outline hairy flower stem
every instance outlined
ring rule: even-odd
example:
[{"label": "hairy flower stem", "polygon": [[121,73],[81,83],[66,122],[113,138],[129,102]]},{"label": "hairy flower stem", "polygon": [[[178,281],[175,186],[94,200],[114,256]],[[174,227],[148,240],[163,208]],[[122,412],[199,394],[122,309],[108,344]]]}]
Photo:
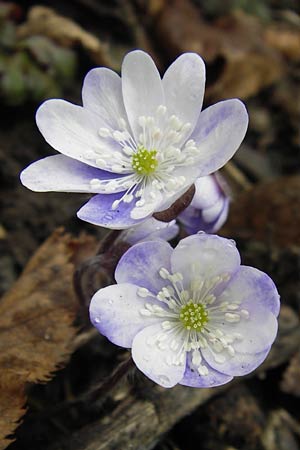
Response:
[{"label": "hairy flower stem", "polygon": [[122,230],[110,230],[101,241],[97,252],[98,256],[100,254],[106,253],[115,242],[116,240],[119,236]]},{"label": "hairy flower stem", "polygon": [[[58,413],[65,411],[74,406],[80,406],[80,404],[97,402],[101,401],[104,402],[107,397],[113,389],[129,375],[130,371],[135,370],[136,367],[130,355],[117,366],[112,373],[108,376],[102,381],[93,385],[88,391],[80,395],[75,399],[63,402],[50,409],[48,409],[46,413],[47,417],[52,416]],[[41,418],[41,414],[39,413],[39,418]]]},{"label": "hairy flower stem", "polygon": [[128,248],[128,246],[121,242],[115,245],[116,240],[121,232],[121,230],[110,230],[101,241],[96,255],[88,259],[79,265],[75,270],[73,277],[73,282],[74,288],[82,308],[82,317],[88,321],[87,308],[91,298],[100,286],[103,287],[109,285],[112,281],[114,271],[117,263],[121,256]]},{"label": "hairy flower stem", "polygon": [[121,362],[114,370],[111,375],[106,378],[100,383],[93,386],[86,394],[86,398],[93,401],[100,399],[104,399],[108,394],[110,392],[115,388],[122,379],[128,375],[131,370],[136,368],[136,367],[132,359],[131,354],[127,359]]}]

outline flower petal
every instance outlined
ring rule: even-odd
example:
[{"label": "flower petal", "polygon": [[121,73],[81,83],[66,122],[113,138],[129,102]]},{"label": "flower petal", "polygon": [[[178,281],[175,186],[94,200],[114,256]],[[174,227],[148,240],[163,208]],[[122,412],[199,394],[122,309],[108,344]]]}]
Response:
[{"label": "flower petal", "polygon": [[[132,344],[132,356],[135,363],[140,370],[149,378],[160,385],[166,388],[174,387],[183,377],[185,369],[185,360],[180,364],[177,365],[169,363],[169,359],[177,356],[178,350],[175,351],[169,348],[167,344],[162,347],[151,341],[155,336],[161,334],[163,330],[160,323],[145,328],[136,335]],[[172,339],[177,339],[174,335]]]},{"label": "flower petal", "polygon": [[216,233],[223,225],[227,219],[229,211],[229,206],[230,202],[229,198],[225,198],[222,211],[221,212],[219,216],[215,222],[211,224],[210,229],[206,231],[208,232],[213,233]]},{"label": "flower petal", "polygon": [[166,284],[166,281],[159,274],[159,270],[163,267],[170,271],[170,259],[172,251],[172,247],[166,242],[159,240],[139,243],[130,248],[121,258],[117,266],[115,273],[115,278],[118,283],[131,283],[149,289],[153,294],[157,294]]},{"label": "flower petal", "polygon": [[[91,321],[101,334],[105,336],[112,342],[117,345],[128,348],[132,347],[132,342],[135,336],[140,330],[161,320],[156,317],[145,317],[139,312],[143,309],[146,299],[137,295],[138,286],[124,283],[125,284],[112,285],[99,290],[92,298],[90,306],[90,315]],[[152,302],[152,299],[147,299],[148,302]]]},{"label": "flower petal", "polygon": [[[240,256],[233,241],[214,235],[203,234],[193,235],[181,240],[173,252],[171,258],[171,262],[172,272],[180,272],[183,276],[183,283],[188,287],[190,282],[195,276],[201,280],[213,279],[217,276],[234,273],[239,268],[240,262]],[[195,266],[195,273],[191,270]]]},{"label": "flower petal", "polygon": [[127,121],[126,113],[123,101],[121,79],[118,74],[109,69],[101,67],[90,70],[84,80],[82,94],[83,106],[100,117],[106,125],[114,130],[120,130],[120,124],[118,119],[122,118]]},{"label": "flower petal", "polygon": [[265,348],[264,350],[258,353],[244,353],[236,352],[232,358],[228,355],[225,361],[221,363],[215,361],[215,355],[219,356],[219,354],[214,353],[209,347],[202,350],[202,354],[208,364],[212,366],[215,370],[220,371],[231,376],[240,376],[245,375],[251,372],[257,368],[266,358],[270,350],[270,347]]},{"label": "flower petal", "polygon": [[244,266],[242,265],[232,279],[226,288],[220,296],[219,301],[225,301],[230,298],[232,301],[239,302],[243,308],[251,307],[251,310],[257,307],[263,307],[272,313],[276,317],[278,316],[280,307],[280,298],[275,285],[271,278],[263,272],[255,268],[248,266]]},{"label": "flower petal", "polygon": [[198,177],[207,175],[221,168],[234,154],[239,147],[244,138],[248,125],[248,115],[245,107],[243,103],[237,99],[232,99],[220,102],[208,108],[201,112],[196,126],[190,138],[194,140],[199,150],[197,157],[197,164],[199,167]]},{"label": "flower petal", "polygon": [[[36,115],[36,121],[39,129],[47,142],[55,149],[65,155],[80,161],[94,167],[101,167],[104,171],[109,169],[105,163],[99,165],[99,159],[101,159],[101,153],[111,153],[113,159],[113,154],[121,152],[121,148],[114,140],[101,138],[99,134],[100,128],[106,126],[99,116],[86,109],[63,100],[55,99],[51,99],[43,103],[39,108]],[[111,165],[111,160],[107,163]]]},{"label": "flower petal", "polygon": [[125,57],[122,66],[122,88],[125,107],[130,125],[136,140],[139,141],[139,136],[141,129],[138,123],[139,116],[154,116],[158,107],[164,104],[164,97],[161,79],[158,71],[151,57],[146,53],[139,50],[128,53]]},{"label": "flower petal", "polygon": [[187,356],[187,363],[186,368],[183,379],[180,382],[180,384],[191,387],[204,388],[219,386],[227,383],[231,381],[233,377],[220,372],[214,369],[208,365],[205,361],[201,360],[201,365],[207,368],[209,374],[205,375],[200,375],[195,366],[193,366],[191,352],[189,352]]},{"label": "flower petal", "polygon": [[159,221],[152,217],[147,220],[139,225],[133,227],[128,230],[121,232],[120,239],[127,242],[132,245],[133,245],[139,242],[152,240],[161,239],[168,241],[174,238],[178,234],[179,228],[174,220],[168,223]]},{"label": "flower petal", "polygon": [[223,195],[223,194],[218,184],[214,175],[210,175],[198,178],[195,182],[195,194],[191,203],[191,206],[198,209],[205,209],[210,207],[214,205]]},{"label": "flower petal", "polygon": [[131,215],[132,219],[142,219],[153,214],[160,206],[163,202],[164,198],[161,192],[153,188],[150,184],[144,188],[142,198],[139,200],[143,202],[139,206],[139,202],[135,202],[135,206],[132,208]]},{"label": "flower petal", "polygon": [[132,209],[132,204],[121,201],[116,209],[112,209],[112,205],[114,201],[119,200],[124,196],[126,192],[120,192],[122,193],[108,194],[99,194],[90,199],[77,213],[78,218],[95,225],[113,229],[125,229],[136,225],[146,219],[135,220],[130,217],[130,213]]},{"label": "flower petal", "polygon": [[224,198],[220,197],[213,205],[202,210],[202,217],[204,221],[210,223],[215,221],[216,219],[221,213],[223,209],[224,202]]},{"label": "flower petal", "polygon": [[201,57],[195,53],[185,53],[177,58],[171,65],[166,72],[162,80],[165,96],[166,106],[170,115],[175,115],[184,123],[190,123],[192,131],[197,122],[202,106],[205,84],[205,65]]},{"label": "flower petal", "polygon": [[75,192],[98,193],[99,189],[90,181],[99,179],[104,180],[111,180],[116,178],[120,178],[120,174],[113,174],[87,165],[76,160],[63,155],[55,155],[44,158],[33,163],[23,170],[20,176],[22,184],[33,191],[40,192],[52,191]]}]

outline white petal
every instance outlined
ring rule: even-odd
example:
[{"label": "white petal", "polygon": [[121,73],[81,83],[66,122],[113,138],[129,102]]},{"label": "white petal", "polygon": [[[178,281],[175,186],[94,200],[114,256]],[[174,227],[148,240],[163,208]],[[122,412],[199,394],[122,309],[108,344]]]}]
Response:
[{"label": "white petal", "polygon": [[177,365],[170,362],[174,357],[176,359],[179,355],[178,350],[174,351],[169,347],[169,343],[173,340],[179,339],[178,345],[180,348],[181,340],[173,335],[169,336],[168,340],[163,342],[165,345],[161,347],[156,343],[150,342],[156,336],[162,334],[163,329],[160,323],[145,328],[136,335],[133,341],[132,348],[132,356],[135,363],[140,370],[149,378],[163,387],[168,388],[172,387],[178,383],[183,377],[186,365],[186,358],[184,353],[181,363]]},{"label": "white petal", "polygon": [[[171,266],[173,272],[180,272],[183,276],[184,283],[188,286],[191,280],[195,277],[200,280],[211,280],[218,276],[226,274],[232,274],[239,268],[240,262],[240,255],[234,243],[230,240],[214,235],[202,234],[193,235],[181,240],[171,255]],[[195,273],[191,270],[195,266]]]},{"label": "white petal", "polygon": [[145,302],[152,303],[156,303],[155,300],[139,297],[137,293],[139,287],[135,285],[124,283],[125,284],[112,285],[99,290],[92,298],[90,306],[90,315],[92,323],[99,331],[102,334],[115,344],[123,347],[130,348],[132,344],[133,339],[138,332],[146,326],[150,325],[159,321],[158,317],[146,317],[140,313],[144,306]]},{"label": "white petal", "polygon": [[138,50],[128,53],[125,57],[122,66],[122,87],[124,103],[128,118],[130,124],[137,142],[141,129],[138,123],[139,116],[154,116],[158,107],[164,104],[164,97],[161,79],[158,71],[151,57],[143,51]]},{"label": "white petal", "polygon": [[[262,351],[258,353],[244,353],[236,352],[232,358],[228,353],[224,353],[225,360],[221,364],[220,362],[216,362],[215,357],[220,357],[219,353],[215,353],[209,348],[203,349],[202,352],[203,356],[209,365],[218,371],[231,376],[242,376],[247,374],[251,372],[257,368],[265,359],[270,351],[270,347],[268,347]],[[223,356],[223,353],[220,354]]]},{"label": "white petal", "polygon": [[248,115],[244,104],[237,99],[232,99],[223,101],[211,106],[200,113],[198,121],[194,131],[191,136],[199,149],[199,153],[197,157],[199,168],[199,177],[207,175],[216,171],[224,165],[234,154],[239,147],[243,140],[248,126]]},{"label": "white petal", "polygon": [[[100,157],[102,147],[104,152],[113,154],[115,152],[119,153],[121,149],[119,145],[110,139],[104,139],[99,136],[99,129],[105,125],[98,116],[84,108],[70,103],[63,100],[53,99],[45,102],[39,107],[36,116],[36,120],[38,127],[45,139],[53,148],[67,156],[78,160],[91,166],[100,167],[96,162]],[[105,163],[100,168],[104,170],[109,170]]]},{"label": "white petal", "polygon": [[87,109],[96,114],[111,128],[115,131],[120,129],[119,117],[127,120],[125,109],[123,102],[121,80],[118,74],[109,69],[100,67],[102,68],[96,68],[89,71],[84,80],[82,94],[83,106]]},{"label": "white petal", "polygon": [[165,74],[162,81],[165,94],[166,105],[169,113],[178,117],[184,123],[191,123],[191,130],[193,130],[197,122],[202,106],[205,84],[205,65],[201,57],[194,53],[185,53],[177,58],[168,69]]},{"label": "white petal", "polygon": [[202,177],[198,178],[195,182],[195,194],[191,203],[191,206],[198,209],[203,209],[208,208],[214,205],[222,196],[222,192],[214,175],[209,175]]},{"label": "white petal", "polygon": [[[124,190],[130,176],[117,179],[118,175],[103,171],[85,164],[63,155],[55,155],[44,158],[33,163],[23,170],[20,176],[22,184],[33,191],[40,192],[54,191],[59,192],[79,192],[93,193],[108,192],[105,188],[108,182],[113,180],[120,187],[120,191]],[[112,192],[118,192],[117,189]]]},{"label": "white petal", "polygon": [[143,203],[139,207],[139,202],[135,205],[130,214],[131,218],[136,220],[144,218],[152,214],[160,208],[162,204],[164,199],[162,193],[156,189],[149,185],[144,188],[143,194],[140,200]]},{"label": "white petal", "polygon": [[260,306],[270,311],[276,317],[278,316],[280,307],[280,298],[275,285],[271,278],[265,273],[255,268],[248,266],[244,266],[242,265],[219,298],[219,302],[226,301],[230,298],[231,300],[239,303],[244,308],[248,308],[249,304],[251,305],[251,309]]}]

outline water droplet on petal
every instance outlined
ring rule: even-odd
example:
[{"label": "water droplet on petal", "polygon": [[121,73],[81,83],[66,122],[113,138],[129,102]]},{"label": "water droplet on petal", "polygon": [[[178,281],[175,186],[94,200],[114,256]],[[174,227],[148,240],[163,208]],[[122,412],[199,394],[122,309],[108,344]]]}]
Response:
[{"label": "water droplet on petal", "polygon": [[101,321],[102,320],[98,317],[97,317],[94,319],[95,323],[100,323]]}]

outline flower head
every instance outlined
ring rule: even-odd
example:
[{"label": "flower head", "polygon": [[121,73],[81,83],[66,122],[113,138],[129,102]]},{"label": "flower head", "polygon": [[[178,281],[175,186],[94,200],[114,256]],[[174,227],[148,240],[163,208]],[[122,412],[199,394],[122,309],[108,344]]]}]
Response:
[{"label": "flower head", "polygon": [[101,289],[93,297],[90,307],[90,318],[95,327],[112,342],[123,347],[132,348],[132,356],[138,368],[153,381],[165,387],[171,387],[178,383],[194,387],[209,387],[225,384],[235,376],[244,375],[254,370],[265,359],[276,336],[279,307],[279,298],[275,285],[266,274],[254,268],[240,265],[240,257],[235,245],[231,240],[203,233],[184,238],[174,250],[168,243],[160,241],[144,242],[131,247],[122,257],[116,269],[115,277],[118,284]]},{"label": "flower head", "polygon": [[78,211],[78,217],[94,224],[117,229],[124,229],[143,221],[154,213],[166,209],[185,193],[198,177],[205,176],[219,169],[231,158],[243,140],[248,124],[248,116],[243,103],[236,99],[220,102],[201,112],[205,80],[205,67],[202,59],[197,54],[187,53],[180,56],[169,68],[162,79],[151,57],[142,51],[134,51],[126,55],[122,67],[122,79],[114,72],[105,68],[97,68],[90,71],[84,81],[82,93],[83,107],[58,99],[48,100],[41,105],[36,114],[37,124],[46,141],[62,154],[53,156],[37,161],[24,170],[21,176],[22,184],[35,191],[51,191],[84,192],[98,194]]},{"label": "flower head", "polygon": [[192,234],[196,233],[200,230],[209,233],[214,233],[219,230],[227,219],[229,208],[229,198],[224,191],[223,186],[225,182],[217,172],[216,174],[206,176],[197,179],[195,183],[195,194],[191,203],[178,217],[178,221],[181,223],[188,234]]}]

